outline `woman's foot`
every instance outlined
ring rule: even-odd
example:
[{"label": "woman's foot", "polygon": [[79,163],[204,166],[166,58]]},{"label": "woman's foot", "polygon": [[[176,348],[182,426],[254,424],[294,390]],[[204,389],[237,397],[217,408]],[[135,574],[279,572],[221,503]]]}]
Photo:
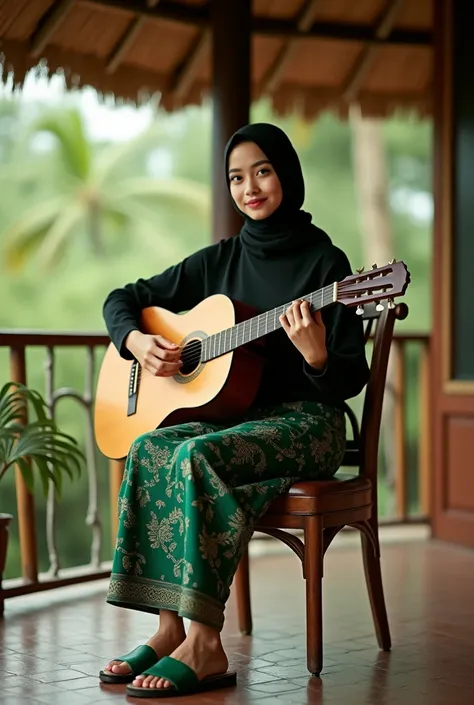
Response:
[{"label": "woman's foot", "polygon": [[[196,674],[197,678],[201,680],[208,676],[226,673],[228,668],[228,661],[222,645],[219,632],[204,625],[193,622],[187,637],[170,655],[191,668]],[[171,683],[162,678],[140,675],[133,682],[133,686],[148,688],[166,688],[173,687]]]},{"label": "woman's foot", "polygon": [[[160,614],[160,618],[158,631],[145,643],[157,653],[157,660],[165,656],[171,655],[186,638],[183,621],[176,613],[163,610]],[[123,661],[114,660],[109,662],[104,670],[116,675],[130,675],[131,669],[128,663]]]}]

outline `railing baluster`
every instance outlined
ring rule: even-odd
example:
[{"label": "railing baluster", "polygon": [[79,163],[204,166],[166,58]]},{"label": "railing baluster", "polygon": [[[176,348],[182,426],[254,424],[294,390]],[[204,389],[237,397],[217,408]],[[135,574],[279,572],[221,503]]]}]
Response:
[{"label": "railing baluster", "polygon": [[396,391],[395,418],[395,442],[396,462],[395,485],[395,495],[396,517],[403,520],[407,518],[407,470],[406,445],[405,441],[406,435],[406,406],[405,383],[406,376],[405,371],[405,345],[403,341],[394,338],[394,346],[393,351],[395,355],[395,387]]},{"label": "railing baluster", "polygon": [[91,565],[95,568],[100,567],[100,558],[102,539],[102,529],[101,520],[99,514],[99,494],[95,439],[94,435],[93,416],[93,391],[94,369],[94,349],[91,347],[87,347],[87,361],[84,400],[86,412],[86,418],[85,451],[87,460],[89,499],[86,524],[92,528],[91,556]]},{"label": "railing baluster", "polygon": [[[48,573],[50,577],[57,577],[60,569],[59,557],[56,544],[56,500],[53,482],[50,482],[46,508],[46,538],[50,565]],[[55,364],[54,348],[49,345],[46,351],[45,373],[46,393],[45,397],[53,419],[55,416],[54,381]]]},{"label": "railing baluster", "polygon": [[430,458],[430,351],[429,340],[421,341],[420,350],[420,386],[419,409],[419,436],[418,459],[418,479],[420,512],[422,516],[429,516],[430,512],[430,473],[431,469]]},{"label": "railing baluster", "polygon": [[[37,549],[35,517],[35,505],[33,495],[29,492],[20,470],[17,466],[15,472],[15,480],[21,555],[22,575],[25,580],[36,583],[38,578]],[[11,380],[19,383],[26,384],[26,362],[24,345],[12,346],[10,348],[10,368]]]}]

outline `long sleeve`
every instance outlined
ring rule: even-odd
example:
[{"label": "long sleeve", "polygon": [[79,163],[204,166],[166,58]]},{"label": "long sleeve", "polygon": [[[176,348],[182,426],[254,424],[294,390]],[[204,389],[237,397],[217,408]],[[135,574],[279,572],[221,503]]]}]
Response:
[{"label": "long sleeve", "polygon": [[123,358],[132,359],[132,355],[123,344],[130,331],[140,329],[140,317],[142,309],[151,306],[159,306],[176,313],[190,309],[204,298],[205,278],[205,248],[176,264],[170,267],[161,273],[148,279],[140,279],[121,288],[113,290],[106,299],[103,308],[103,315],[110,338]]},{"label": "long sleeve", "polygon": [[[357,396],[362,390],[369,378],[369,370],[366,358],[363,325],[362,320],[356,314],[354,308],[349,308],[341,304],[337,303],[323,312],[323,318],[326,328],[326,344],[328,352],[328,359],[325,369],[321,372],[313,369],[304,361],[304,371],[323,397],[338,402]],[[334,248],[336,255],[328,268],[321,286],[325,286],[339,280],[352,273],[349,262],[346,256],[341,250]]]}]

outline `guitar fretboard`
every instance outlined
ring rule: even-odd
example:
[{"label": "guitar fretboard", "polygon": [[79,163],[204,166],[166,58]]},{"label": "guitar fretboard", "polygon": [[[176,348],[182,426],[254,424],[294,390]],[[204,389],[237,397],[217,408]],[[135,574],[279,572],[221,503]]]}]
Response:
[{"label": "guitar fretboard", "polygon": [[[229,352],[243,345],[247,344],[276,330],[282,326],[278,318],[289,308],[290,302],[256,316],[210,336],[203,341],[201,360],[206,362]],[[337,299],[337,287],[332,284],[301,298],[310,302],[312,311],[320,310],[334,303]]]}]

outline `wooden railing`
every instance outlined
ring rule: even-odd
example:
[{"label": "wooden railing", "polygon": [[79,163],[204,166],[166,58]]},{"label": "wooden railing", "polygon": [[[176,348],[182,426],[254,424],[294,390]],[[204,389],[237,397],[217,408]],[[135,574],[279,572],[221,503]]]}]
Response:
[{"label": "wooden railing", "polygon": [[[53,494],[49,496],[46,509],[46,538],[50,563],[49,572],[40,576],[38,570],[38,557],[35,512],[35,499],[28,490],[20,472],[16,469],[15,482],[17,504],[16,517],[18,524],[21,558],[21,577],[0,584],[0,616],[5,598],[108,577],[111,563],[101,563],[100,558],[103,534],[98,501],[97,451],[93,434],[93,404],[96,352],[109,344],[109,337],[96,333],[71,333],[8,331],[0,331],[0,348],[9,350],[10,380],[27,384],[26,349],[41,348],[45,350],[45,379],[46,399],[54,415],[58,401],[68,398],[81,405],[86,412],[85,447],[89,495],[89,503],[86,522],[92,529],[91,557],[89,565],[68,569],[61,569],[55,538],[56,503]],[[387,384],[383,423],[395,429],[385,436],[385,456],[392,465],[390,482],[395,500],[395,510],[389,520],[399,521],[427,520],[429,515],[429,435],[428,421],[429,399],[429,336],[420,334],[397,334],[394,340]],[[408,481],[409,465],[408,458],[407,409],[408,387],[407,382],[408,352],[410,345],[418,348],[418,421],[417,425],[418,447],[417,453],[419,510],[415,515],[408,510]],[[86,350],[87,368],[83,392],[69,387],[55,388],[56,351],[61,348],[79,348]],[[116,501],[123,474],[123,461],[109,461],[109,477],[111,520],[111,535],[114,540],[117,526]],[[14,513],[13,508],[0,505],[0,510]]]}]

